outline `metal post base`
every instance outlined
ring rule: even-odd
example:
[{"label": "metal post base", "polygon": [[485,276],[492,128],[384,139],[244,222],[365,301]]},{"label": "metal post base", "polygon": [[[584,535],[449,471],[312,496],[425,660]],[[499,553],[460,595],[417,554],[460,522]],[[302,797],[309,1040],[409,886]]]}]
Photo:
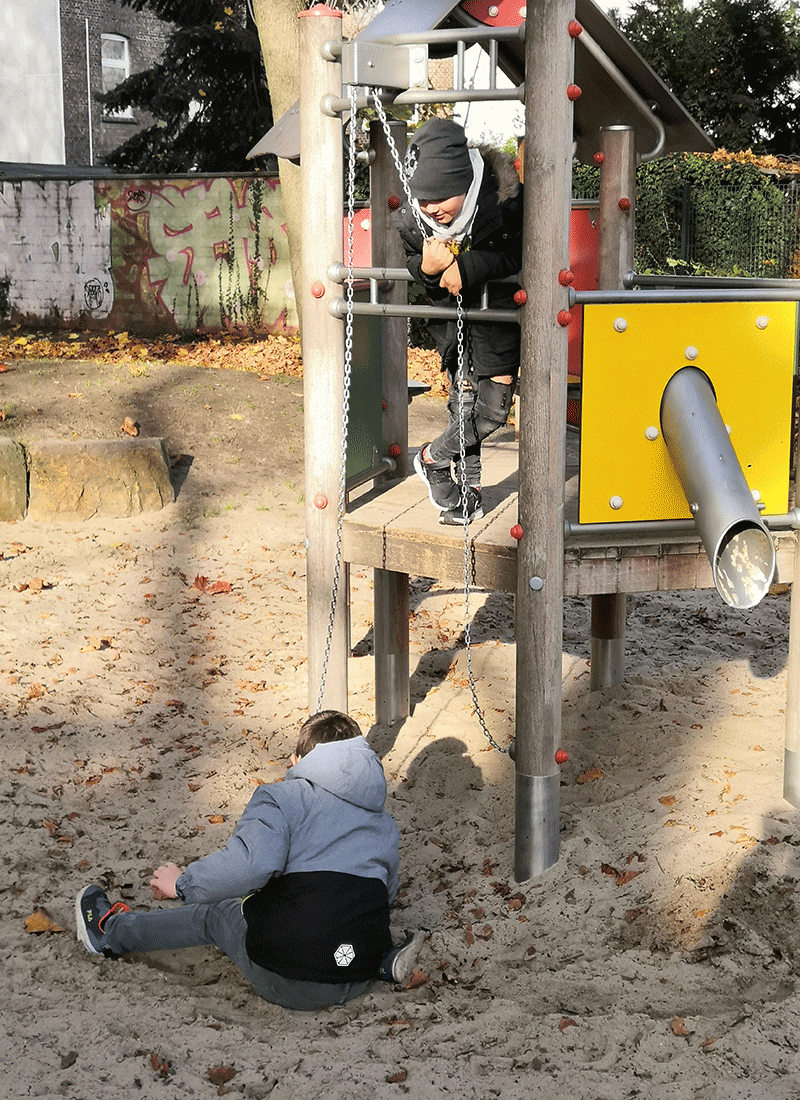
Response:
[{"label": "metal post base", "polygon": [[800,752],[786,749],[784,759],[784,778],[783,795],[784,799],[794,806],[800,806]]},{"label": "metal post base", "polygon": [[559,860],[559,797],[560,773],[544,776],[533,776],[517,773],[516,781],[515,860],[515,881],[523,882],[541,874]]}]

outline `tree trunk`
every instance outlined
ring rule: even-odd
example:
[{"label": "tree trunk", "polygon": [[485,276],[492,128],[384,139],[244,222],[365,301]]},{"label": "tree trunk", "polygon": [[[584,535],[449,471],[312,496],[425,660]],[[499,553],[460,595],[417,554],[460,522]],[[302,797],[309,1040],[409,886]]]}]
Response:
[{"label": "tree trunk", "polygon": [[[253,0],[253,10],[261,44],[274,120],[278,120],[299,100],[299,34],[298,15],[306,6],[304,0]],[[301,299],[301,229],[300,168],[282,158],[279,162],[282,202],[286,220],[292,276],[295,288],[298,317],[302,332]]]}]

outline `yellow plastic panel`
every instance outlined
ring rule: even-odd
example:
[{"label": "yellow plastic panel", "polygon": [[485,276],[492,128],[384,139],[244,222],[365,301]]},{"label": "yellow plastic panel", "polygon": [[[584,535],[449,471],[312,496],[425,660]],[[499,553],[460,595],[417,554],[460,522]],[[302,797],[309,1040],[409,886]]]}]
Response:
[{"label": "yellow plastic panel", "polygon": [[689,509],[660,431],[660,403],[665,386],[675,372],[689,364],[705,372],[712,382],[722,418],[731,431],[731,441],[751,490],[759,492],[767,514],[783,514],[788,506],[793,376],[796,356],[797,302],[673,303],[633,303],[584,306],[579,519],[581,523],[691,518]]}]

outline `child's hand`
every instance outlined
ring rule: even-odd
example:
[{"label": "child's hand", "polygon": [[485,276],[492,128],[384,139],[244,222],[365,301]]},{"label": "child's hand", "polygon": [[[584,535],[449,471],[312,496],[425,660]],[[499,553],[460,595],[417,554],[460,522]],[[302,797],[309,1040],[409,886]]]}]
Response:
[{"label": "child's hand", "polygon": [[175,885],[178,878],[184,871],[174,863],[169,862],[159,867],[154,873],[149,885],[156,900],[177,898]]},{"label": "child's hand", "polygon": [[421,270],[424,274],[434,275],[444,271],[453,261],[453,254],[445,241],[433,237],[423,241]]},{"label": "child's hand", "polygon": [[459,294],[462,289],[462,281],[460,271],[457,263],[453,262],[443,273],[440,282],[440,286],[448,291],[454,296]]}]

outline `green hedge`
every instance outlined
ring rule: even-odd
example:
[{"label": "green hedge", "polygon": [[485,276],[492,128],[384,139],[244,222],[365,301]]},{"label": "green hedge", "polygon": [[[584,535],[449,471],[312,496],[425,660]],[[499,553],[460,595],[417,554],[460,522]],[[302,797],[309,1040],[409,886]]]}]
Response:
[{"label": "green hedge", "polygon": [[[640,272],[673,272],[760,277],[786,277],[790,272],[798,234],[797,211],[780,187],[753,164],[715,160],[701,154],[677,154],[641,165],[637,172],[635,267]],[[599,192],[599,168],[575,163],[573,171],[573,192],[576,198],[595,198]]]}]

